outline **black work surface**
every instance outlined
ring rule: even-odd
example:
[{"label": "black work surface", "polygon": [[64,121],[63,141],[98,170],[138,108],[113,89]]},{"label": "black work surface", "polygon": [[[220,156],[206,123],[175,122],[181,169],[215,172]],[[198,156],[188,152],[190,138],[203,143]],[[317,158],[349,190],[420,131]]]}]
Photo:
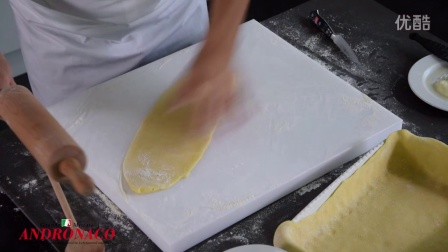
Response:
[{"label": "black work surface", "polygon": [[[415,42],[408,39],[408,31],[398,31],[395,22],[397,15],[372,0],[351,1],[313,0],[263,22],[265,26],[345,80],[352,85],[404,120],[403,127],[418,135],[435,138],[448,144],[448,113],[434,108],[423,102],[413,94],[408,85],[407,76],[410,67],[419,59],[429,54]],[[50,184],[44,173],[10,130],[0,133],[0,186],[3,192],[10,197],[38,228],[43,224],[60,223],[63,214],[52,191]],[[311,185],[300,189],[195,246],[189,251],[221,251],[243,244],[271,244],[275,230],[281,222],[291,219],[349,166],[353,161],[315,181]],[[114,227],[117,231],[117,236],[113,241],[106,243],[107,251],[160,251],[135,225],[112,206],[104,200],[104,195],[98,194],[88,198],[80,198],[68,187],[64,187],[78,222],[104,227]],[[306,17],[312,9],[319,9],[335,31],[343,36],[356,52],[361,62],[359,66],[352,65],[334,45],[331,41],[323,36]],[[9,233],[9,239],[18,239],[22,230],[15,233]],[[52,244],[62,252],[66,244]],[[7,242],[0,242],[0,248],[4,247]],[[428,38],[433,36],[424,33]]]}]

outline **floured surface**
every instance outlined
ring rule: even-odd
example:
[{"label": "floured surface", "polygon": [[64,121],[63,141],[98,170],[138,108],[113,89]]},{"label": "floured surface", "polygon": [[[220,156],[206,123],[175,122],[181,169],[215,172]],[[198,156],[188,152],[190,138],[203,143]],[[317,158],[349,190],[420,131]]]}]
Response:
[{"label": "floured surface", "polygon": [[148,112],[164,92],[181,76],[199,49],[199,45],[188,48],[91,89],[82,94],[49,108],[51,112],[85,150],[89,160],[86,172],[93,177],[97,186],[164,251],[183,251],[230,225],[342,164],[366,152],[381,142],[392,132],[401,128],[401,120],[274,34],[253,20],[242,26],[234,63],[251,97],[248,102],[255,102],[259,110],[243,125],[228,133],[223,137],[218,137],[222,129],[218,126],[216,134],[205,154],[188,178],[181,181],[169,189],[145,195],[138,195],[132,192],[124,180],[122,192],[119,185],[122,181],[122,163],[135,134]]},{"label": "floured surface", "polygon": [[448,246],[448,184],[448,170],[445,166],[448,162],[448,146],[433,139],[419,138],[406,131],[400,131],[387,139],[385,145],[363,166],[351,177],[344,182],[316,213],[298,222],[289,221],[280,225],[275,234],[274,244],[290,251],[444,251]]},{"label": "floured surface", "polygon": [[133,140],[125,157],[123,164],[123,174],[130,188],[137,193],[149,193],[169,188],[183,178],[186,178],[202,156],[210,142],[214,129],[204,134],[193,136],[189,131],[190,119],[192,115],[192,109],[191,105],[180,109],[174,112],[168,113],[168,109],[176,94],[177,86],[175,85],[164,93],[151,110],[148,115],[142,123]]}]

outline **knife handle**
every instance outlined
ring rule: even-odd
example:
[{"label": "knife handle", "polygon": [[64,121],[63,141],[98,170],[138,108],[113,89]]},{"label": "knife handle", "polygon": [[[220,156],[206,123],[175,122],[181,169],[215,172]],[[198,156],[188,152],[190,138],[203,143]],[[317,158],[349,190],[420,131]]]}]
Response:
[{"label": "knife handle", "polygon": [[434,55],[443,60],[448,61],[448,47],[441,44],[437,42],[423,37],[416,33],[410,33],[409,38],[417,42],[427,50]]},{"label": "knife handle", "polygon": [[312,10],[309,16],[309,17],[318,28],[322,31],[329,37],[331,38],[334,33],[334,31],[333,30],[325,20],[325,19],[320,16],[318,10],[314,10],[313,12]]}]

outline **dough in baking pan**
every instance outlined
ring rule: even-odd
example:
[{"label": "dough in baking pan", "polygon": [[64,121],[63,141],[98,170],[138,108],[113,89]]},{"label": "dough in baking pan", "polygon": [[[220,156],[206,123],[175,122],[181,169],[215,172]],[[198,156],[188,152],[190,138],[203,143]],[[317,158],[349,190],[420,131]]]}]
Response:
[{"label": "dough in baking pan", "polygon": [[448,251],[448,146],[434,139],[418,137],[405,130],[401,130],[390,135],[383,146],[361,167],[349,178],[340,185],[329,199],[312,215],[298,222],[288,221],[281,224],[276,231],[274,239],[274,245],[289,251]]}]

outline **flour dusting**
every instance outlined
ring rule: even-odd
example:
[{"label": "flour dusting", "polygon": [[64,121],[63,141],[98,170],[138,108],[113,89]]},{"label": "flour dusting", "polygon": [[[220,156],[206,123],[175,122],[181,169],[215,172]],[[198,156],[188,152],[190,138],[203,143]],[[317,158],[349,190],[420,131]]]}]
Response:
[{"label": "flour dusting", "polygon": [[294,193],[300,194],[298,195],[302,196],[305,195],[305,194],[321,187],[323,185],[321,184],[327,183],[330,179],[324,176],[312,182],[307,185],[302,187]]},{"label": "flour dusting", "polygon": [[146,168],[150,166],[151,162],[150,157],[149,159],[149,154],[146,152],[140,152],[138,156],[138,160],[142,166]]},{"label": "flour dusting", "polygon": [[421,136],[422,136],[421,131],[421,130],[420,126],[419,126],[414,123],[406,121],[403,121],[403,129],[409,130],[411,132],[416,135]]},{"label": "flour dusting", "polygon": [[34,179],[29,182],[22,185],[21,188],[22,191],[29,191],[27,192],[32,193],[34,188],[36,187],[37,183],[37,179]]},{"label": "flour dusting", "polygon": [[[244,221],[244,223],[238,223],[227,230],[220,233],[210,238],[206,243],[199,245],[189,250],[193,252],[212,251],[216,251],[215,248],[218,247],[223,250],[249,244],[255,244],[260,243],[260,237],[266,237],[271,240],[276,227],[282,222],[292,218],[302,209],[299,207],[284,211],[285,201],[289,204],[301,205],[306,194],[307,193],[319,189],[323,189],[323,185],[330,182],[344,170],[337,169],[335,175],[332,173],[320,178],[313,182],[299,189],[293,193],[294,198],[283,198],[275,202],[261,210],[247,217]],[[281,220],[276,225],[272,222],[277,220]],[[289,217],[284,213],[290,213]]]},{"label": "flour dusting", "polygon": [[238,200],[224,203],[213,197],[211,199],[212,204],[211,207],[215,210],[227,210],[231,209],[244,205],[256,197],[253,195],[248,196],[248,197]]},{"label": "flour dusting", "polygon": [[132,181],[132,184],[136,187],[146,187],[159,188],[164,189],[169,187],[173,182],[175,178],[177,173],[175,167],[170,164],[171,163],[161,161],[157,162],[152,161],[149,153],[145,152],[140,152],[137,158],[137,165],[140,166],[133,169],[125,169],[123,172],[128,181]]},{"label": "flour dusting", "polygon": [[22,156],[27,156],[25,157],[31,156],[31,153],[26,149],[22,152],[21,153]]},{"label": "flour dusting", "polygon": [[125,170],[124,172],[126,176],[134,185],[138,187],[143,186],[147,187],[151,186],[152,187],[167,188],[172,182],[175,172],[173,168],[169,166],[162,166],[162,169],[155,169],[147,168],[129,171],[130,170]]},{"label": "flour dusting", "polygon": [[108,197],[99,190],[95,190],[94,194],[88,202],[90,204],[94,204],[101,209],[102,213],[106,215],[107,219],[113,224],[113,227],[118,227],[126,233],[128,233],[133,230],[132,224],[129,219],[127,219],[126,215],[111,201],[107,198]]},{"label": "flour dusting", "polygon": [[337,46],[334,45],[333,41],[317,29],[307,17],[303,17],[299,10],[292,10],[283,14],[281,22],[273,18],[264,23],[264,25],[312,59],[383,106],[389,109],[400,116],[402,112],[400,104],[394,98],[392,87],[407,77],[395,72],[398,62],[390,57],[390,52],[391,48],[390,41],[386,39],[382,40],[368,37],[352,37],[352,31],[359,30],[358,24],[347,22],[340,16],[329,13],[324,14],[330,20],[335,32],[342,35],[360,60],[360,64],[356,64],[350,61]]},{"label": "flour dusting", "polygon": [[[192,252],[209,251],[214,251],[214,248],[218,247],[222,249],[228,249],[238,246],[260,243],[259,242],[260,237],[268,237],[272,240],[272,235],[275,231],[276,225],[274,225],[274,229],[272,229],[273,225],[272,220],[282,219],[276,224],[280,225],[284,221],[292,218],[307,204],[302,204],[306,194],[314,190],[323,189],[323,185],[327,185],[344,171],[346,169],[336,169],[335,171],[320,178],[297,190],[293,194],[294,198],[283,198],[275,202],[270,205],[246,218],[243,223],[238,223],[226,231],[220,233],[211,238],[205,243],[191,249]],[[289,209],[288,211],[284,211],[285,201],[289,204],[301,205],[301,207],[297,207],[297,209]],[[290,215],[289,217],[284,214],[288,212]],[[244,202],[244,199],[235,202]],[[209,194],[208,196],[214,199]]]}]

